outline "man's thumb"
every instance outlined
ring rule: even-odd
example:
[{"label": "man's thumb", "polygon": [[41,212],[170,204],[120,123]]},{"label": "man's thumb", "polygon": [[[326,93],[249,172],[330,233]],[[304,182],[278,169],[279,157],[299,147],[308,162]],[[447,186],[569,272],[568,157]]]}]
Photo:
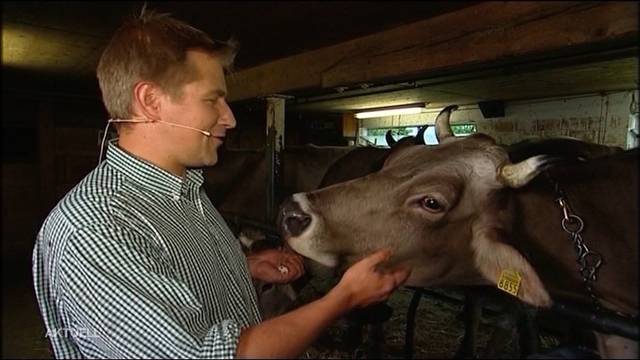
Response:
[{"label": "man's thumb", "polygon": [[392,254],[392,250],[389,248],[384,248],[376,251],[372,254],[367,257],[367,261],[372,265],[376,265],[388,259]]}]

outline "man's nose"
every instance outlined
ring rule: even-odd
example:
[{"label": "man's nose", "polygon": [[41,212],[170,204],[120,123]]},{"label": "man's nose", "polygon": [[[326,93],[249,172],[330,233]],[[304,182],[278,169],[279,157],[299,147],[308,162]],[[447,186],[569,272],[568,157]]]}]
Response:
[{"label": "man's nose", "polygon": [[281,234],[285,237],[294,237],[299,235],[308,227],[311,222],[311,216],[303,211],[297,201],[294,200],[293,197],[288,197],[282,204],[278,216],[278,224]]},{"label": "man's nose", "polygon": [[236,120],[234,115],[232,111],[228,105],[225,98],[224,100],[223,98],[222,112],[221,117],[219,121],[219,123],[224,125],[227,129],[232,129],[236,127]]}]

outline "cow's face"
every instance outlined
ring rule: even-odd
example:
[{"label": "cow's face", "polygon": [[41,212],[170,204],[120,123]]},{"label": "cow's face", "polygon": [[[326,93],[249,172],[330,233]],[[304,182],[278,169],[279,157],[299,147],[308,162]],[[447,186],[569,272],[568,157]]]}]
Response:
[{"label": "cow's face", "polygon": [[336,266],[342,261],[350,263],[370,252],[385,247],[393,248],[394,254],[391,263],[407,263],[414,269],[406,285],[422,286],[447,285],[496,284],[503,270],[517,271],[522,277],[521,286],[518,297],[534,305],[549,305],[549,297],[532,268],[520,254],[507,243],[511,221],[510,200],[504,185],[520,186],[534,176],[535,171],[522,175],[522,170],[538,168],[539,158],[534,158],[518,166],[510,165],[506,151],[486,135],[475,135],[464,139],[449,138],[437,147],[412,146],[399,149],[390,156],[381,170],[368,176],[308,193],[295,194],[281,209],[281,227],[288,244],[296,251],[327,266]]}]

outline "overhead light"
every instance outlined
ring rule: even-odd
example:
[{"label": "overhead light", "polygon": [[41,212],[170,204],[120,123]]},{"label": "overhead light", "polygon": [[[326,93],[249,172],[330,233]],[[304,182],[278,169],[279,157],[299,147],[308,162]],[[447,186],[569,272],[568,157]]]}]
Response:
[{"label": "overhead light", "polygon": [[368,109],[368,110],[356,113],[355,116],[357,119],[361,119],[379,117],[407,114],[414,114],[421,113],[424,109],[425,104],[423,102],[418,104],[413,104],[381,108],[373,109]]}]

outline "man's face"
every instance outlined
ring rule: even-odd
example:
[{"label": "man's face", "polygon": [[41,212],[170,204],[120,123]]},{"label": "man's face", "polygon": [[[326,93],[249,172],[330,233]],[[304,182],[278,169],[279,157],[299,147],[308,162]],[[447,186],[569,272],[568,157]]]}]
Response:
[{"label": "man's face", "polygon": [[174,158],[173,160],[186,167],[198,167],[214,165],[218,161],[217,150],[222,144],[227,130],[235,127],[236,121],[226,101],[227,92],[223,68],[216,57],[200,51],[188,51],[187,62],[196,70],[199,75],[198,79],[183,86],[180,98],[172,99],[167,95],[162,107],[162,120],[199,129],[211,133],[211,136],[207,136],[197,131],[171,126],[163,126],[161,131],[165,132],[168,147],[172,149],[170,153]]}]

